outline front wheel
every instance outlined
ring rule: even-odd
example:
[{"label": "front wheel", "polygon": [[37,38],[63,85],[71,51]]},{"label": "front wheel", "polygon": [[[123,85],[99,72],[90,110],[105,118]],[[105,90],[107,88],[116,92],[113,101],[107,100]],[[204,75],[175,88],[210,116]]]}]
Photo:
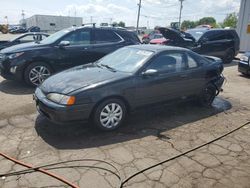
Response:
[{"label": "front wheel", "polygon": [[93,121],[96,126],[100,129],[106,131],[111,131],[116,129],[121,126],[123,122],[125,119],[127,110],[125,105],[124,102],[118,99],[109,99],[107,100],[106,100],[97,106],[96,110],[94,112],[93,117]]},{"label": "front wheel", "polygon": [[210,84],[206,86],[203,90],[200,97],[200,102],[203,106],[207,107],[211,107],[214,100],[216,96],[217,90],[215,86],[211,84]]},{"label": "front wheel", "polygon": [[25,70],[24,74],[24,78],[27,84],[31,85],[31,86],[35,87],[39,85],[47,78],[52,74],[52,70],[50,66],[48,64],[41,62],[37,62],[29,65]]}]

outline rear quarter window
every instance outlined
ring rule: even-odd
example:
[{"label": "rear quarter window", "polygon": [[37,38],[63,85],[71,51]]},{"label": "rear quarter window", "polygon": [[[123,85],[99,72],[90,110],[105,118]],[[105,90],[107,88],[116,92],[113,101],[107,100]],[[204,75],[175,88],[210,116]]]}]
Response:
[{"label": "rear quarter window", "polygon": [[209,41],[214,41],[226,39],[226,33],[224,31],[220,30],[211,30],[207,32],[206,32],[203,37],[204,38],[205,38]]}]

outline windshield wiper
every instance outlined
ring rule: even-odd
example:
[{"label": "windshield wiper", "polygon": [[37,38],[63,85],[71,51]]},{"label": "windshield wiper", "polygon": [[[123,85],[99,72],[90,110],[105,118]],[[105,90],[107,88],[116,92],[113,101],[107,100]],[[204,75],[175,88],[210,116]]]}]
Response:
[{"label": "windshield wiper", "polygon": [[105,67],[114,72],[116,72],[116,70],[108,65],[104,64],[99,64],[104,67]]}]

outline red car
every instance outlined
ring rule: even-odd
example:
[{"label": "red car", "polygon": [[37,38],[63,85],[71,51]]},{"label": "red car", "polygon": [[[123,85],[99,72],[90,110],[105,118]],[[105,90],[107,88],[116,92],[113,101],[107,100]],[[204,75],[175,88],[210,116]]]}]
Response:
[{"label": "red car", "polygon": [[160,31],[156,30],[152,31],[151,33],[147,34],[146,34],[142,37],[142,41],[144,44],[148,44],[151,40],[157,38],[161,38],[157,35],[161,35],[162,38],[161,32],[160,34]]},{"label": "red car", "polygon": [[165,39],[164,37],[160,37],[162,38],[152,39],[150,42],[150,44],[155,44],[162,45],[166,45],[168,43],[169,39]]}]

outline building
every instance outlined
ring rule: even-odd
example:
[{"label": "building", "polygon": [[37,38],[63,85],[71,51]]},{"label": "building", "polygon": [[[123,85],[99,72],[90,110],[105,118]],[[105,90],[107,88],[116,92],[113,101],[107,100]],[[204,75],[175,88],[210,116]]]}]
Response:
[{"label": "building", "polygon": [[73,26],[81,26],[82,24],[82,18],[80,17],[59,16],[45,15],[35,15],[31,17],[26,19],[25,20],[25,24],[27,28],[34,26],[40,27],[41,31],[46,32],[53,32],[57,31]]},{"label": "building", "polygon": [[240,47],[240,51],[244,52],[246,51],[250,51],[250,0],[241,0],[241,4],[240,9],[238,23],[237,27],[237,31],[239,35],[241,43]]}]

